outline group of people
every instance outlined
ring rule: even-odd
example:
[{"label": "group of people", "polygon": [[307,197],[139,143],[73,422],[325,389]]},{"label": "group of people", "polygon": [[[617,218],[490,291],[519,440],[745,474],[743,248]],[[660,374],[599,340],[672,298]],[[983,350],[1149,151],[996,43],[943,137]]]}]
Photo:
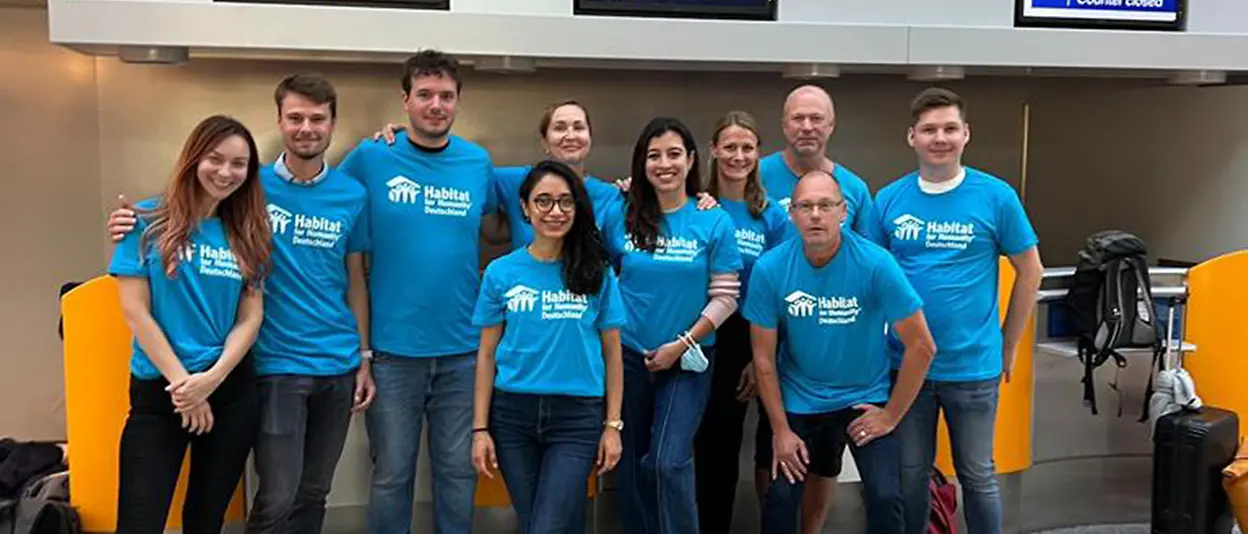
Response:
[{"label": "group of people", "polygon": [[[469,533],[478,476],[502,477],[524,534],[583,532],[589,477],[615,470],[625,533],[728,533],[731,524],[744,422],[752,398],[760,409],[754,465],[764,533],[819,532],[848,446],[861,474],[869,532],[926,533],[927,481],[934,460],[937,413],[945,410],[971,534],[1000,533],[1001,511],[991,447],[999,380],[1010,376],[1015,349],[1033,305],[1042,270],[1035,235],[1017,196],[1006,182],[961,163],[970,132],[961,98],[946,89],[926,89],[913,102],[908,138],[919,168],[872,195],[862,179],[824,154],[836,120],[831,97],[815,85],[796,88],[784,102],[784,149],[762,158],[758,125],[745,111],[728,111],[703,145],[680,119],[659,116],[645,125],[633,149],[630,178],[609,183],[587,172],[593,137],[589,110],[573,100],[548,106],[536,130],[546,158],[529,166],[495,168],[485,148],[451,133],[462,88],[458,61],[446,53],[426,49],[405,61],[401,84],[409,125],[389,125],[356,146],[335,169],[324,160],[337,119],[337,94],[329,81],[308,73],[286,77],[273,94],[285,151],[264,166],[248,128],[228,115],[208,116],[189,135],[164,193],[112,212],[107,227],[118,244],[108,271],[119,280],[122,308],[134,335],[129,414],[121,440],[117,533],[162,533],[187,446],[192,460],[183,520],[186,534],[216,533],[251,452],[260,484],[246,524],[248,533],[318,532],[352,412],[364,412],[373,469],[366,530],[371,534],[410,533],[421,434],[429,436],[435,533]],[[1003,322],[998,305],[998,257],[1007,255],[1017,274]],[[481,242],[511,243],[511,251],[482,265]]]}]

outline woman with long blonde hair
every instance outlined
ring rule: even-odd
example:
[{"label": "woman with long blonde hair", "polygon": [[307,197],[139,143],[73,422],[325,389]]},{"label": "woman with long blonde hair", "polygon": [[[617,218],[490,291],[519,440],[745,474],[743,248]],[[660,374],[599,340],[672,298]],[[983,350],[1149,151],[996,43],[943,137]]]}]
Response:
[{"label": "woman with long blonde hair", "polygon": [[189,445],[192,462],[183,514],[184,533],[218,533],[256,435],[258,418],[253,370],[246,358],[262,320],[262,282],[269,264],[271,237],[264,195],[260,187],[258,152],[250,131],[235,119],[216,114],[201,121],[188,136],[165,194],[138,203],[136,231],[128,233],[116,247],[108,272],[118,279],[123,313],[134,337],[129,392],[130,410],[121,438],[117,533],[122,534],[158,534],[163,532],[182,462]]}]

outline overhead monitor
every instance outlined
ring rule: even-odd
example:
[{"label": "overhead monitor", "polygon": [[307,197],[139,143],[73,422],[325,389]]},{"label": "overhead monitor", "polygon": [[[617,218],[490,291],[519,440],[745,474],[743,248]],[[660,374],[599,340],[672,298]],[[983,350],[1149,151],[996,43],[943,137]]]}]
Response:
[{"label": "overhead monitor", "polygon": [[574,15],[634,16],[711,19],[736,19],[775,20],[777,0],[574,0]]},{"label": "overhead monitor", "polygon": [[1187,0],[1016,0],[1016,26],[1029,27],[1122,29],[1183,31]]}]

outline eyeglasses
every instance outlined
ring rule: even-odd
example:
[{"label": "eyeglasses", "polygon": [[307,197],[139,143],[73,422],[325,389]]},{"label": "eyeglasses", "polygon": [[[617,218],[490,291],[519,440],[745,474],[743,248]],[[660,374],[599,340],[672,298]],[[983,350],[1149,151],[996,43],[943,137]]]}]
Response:
[{"label": "eyeglasses", "polygon": [[538,210],[542,212],[550,212],[554,207],[557,204],[562,212],[567,213],[572,212],[575,207],[575,199],[570,195],[564,195],[557,198],[545,194],[537,196],[533,199],[533,203]]},{"label": "eyeglasses", "polygon": [[844,203],[844,199],[837,201],[830,201],[826,200],[817,202],[803,201],[799,202],[795,202],[790,205],[790,210],[796,211],[804,215],[811,215],[816,208],[821,212],[830,212],[835,208]]}]

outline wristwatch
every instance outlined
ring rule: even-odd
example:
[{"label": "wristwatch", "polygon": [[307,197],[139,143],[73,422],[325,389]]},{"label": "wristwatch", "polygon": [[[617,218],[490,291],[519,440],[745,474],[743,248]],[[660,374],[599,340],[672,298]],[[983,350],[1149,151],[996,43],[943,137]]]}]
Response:
[{"label": "wristwatch", "polygon": [[604,427],[612,428],[618,431],[622,431],[624,427],[624,422],[621,420],[608,420],[604,422]]},{"label": "wristwatch", "polygon": [[371,361],[373,358],[373,350],[369,349],[364,349],[360,351],[362,359],[366,361]]}]

